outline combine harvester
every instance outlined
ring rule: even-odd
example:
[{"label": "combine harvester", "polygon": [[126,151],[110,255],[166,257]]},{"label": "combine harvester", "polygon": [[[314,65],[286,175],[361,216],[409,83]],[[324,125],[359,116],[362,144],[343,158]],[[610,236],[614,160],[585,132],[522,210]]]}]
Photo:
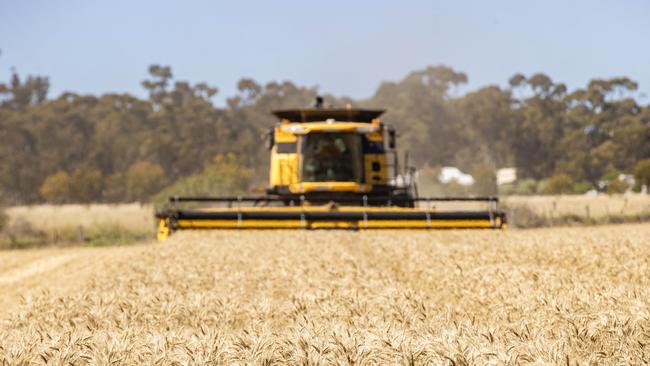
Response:
[{"label": "combine harvester", "polygon": [[[505,214],[497,209],[498,197],[418,197],[413,168],[400,169],[395,145],[396,139],[395,130],[378,120],[383,110],[321,108],[322,99],[318,99],[316,108],[273,111],[280,120],[270,131],[268,140],[270,152],[270,185],[265,196],[235,197],[171,197],[166,208],[155,214],[159,221],[157,238],[162,241],[175,231],[188,230],[238,229],[404,229],[503,228],[506,222]],[[460,201],[483,202],[487,208],[483,210],[438,210],[434,204],[441,201]],[[180,208],[189,202],[195,203],[193,208]]]}]

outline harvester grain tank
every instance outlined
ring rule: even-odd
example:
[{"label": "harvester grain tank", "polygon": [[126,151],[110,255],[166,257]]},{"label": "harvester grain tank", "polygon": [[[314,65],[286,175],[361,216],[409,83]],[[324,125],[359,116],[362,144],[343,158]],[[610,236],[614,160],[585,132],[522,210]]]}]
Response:
[{"label": "harvester grain tank", "polygon": [[[419,197],[411,169],[398,165],[395,130],[384,124],[379,118],[384,110],[348,108],[316,108],[279,110],[272,112],[280,121],[269,131],[268,144],[270,151],[270,176],[266,195],[242,197],[171,197],[166,208],[156,213],[159,222],[157,239],[166,239],[172,232],[183,230],[234,229],[422,229],[465,228],[502,228],[506,221],[505,214],[497,209],[498,197]],[[482,202],[487,207],[482,210],[441,210],[434,207],[440,201]],[[193,202],[195,207],[179,208]]]}]

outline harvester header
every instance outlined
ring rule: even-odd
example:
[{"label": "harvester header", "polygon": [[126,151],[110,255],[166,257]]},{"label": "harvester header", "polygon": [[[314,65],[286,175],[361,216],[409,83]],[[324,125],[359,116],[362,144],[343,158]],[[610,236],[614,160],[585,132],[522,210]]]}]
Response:
[{"label": "harvester header", "polygon": [[[305,109],[276,110],[272,113],[280,120],[270,129],[267,140],[270,153],[270,170],[269,183],[264,196],[237,197],[171,197],[167,207],[155,215],[159,220],[158,239],[164,239],[174,231],[201,229],[427,229],[454,228],[502,228],[506,221],[505,214],[497,209],[498,197],[418,197],[413,168],[399,166],[395,130],[378,119],[385,111],[348,108],[312,108]],[[437,203],[447,201],[480,203],[487,207],[482,210],[441,210],[436,208]],[[196,204],[191,208],[178,208],[187,201]]]}]

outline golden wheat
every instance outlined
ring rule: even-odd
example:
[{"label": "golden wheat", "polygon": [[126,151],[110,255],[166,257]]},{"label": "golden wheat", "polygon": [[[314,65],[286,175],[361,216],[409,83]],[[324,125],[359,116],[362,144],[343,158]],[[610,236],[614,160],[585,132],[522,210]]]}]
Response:
[{"label": "golden wheat", "polygon": [[[20,306],[14,307],[0,326],[0,364],[54,363],[91,364],[419,364],[467,365],[474,364],[646,364],[650,356],[650,225],[624,225],[586,228],[541,229],[498,232],[455,231],[441,232],[239,232],[179,233],[166,242],[128,247],[91,249],[65,260],[59,269],[34,274],[44,289],[64,279],[70,283],[66,290],[30,293]],[[37,255],[32,252],[0,252],[0,259],[25,255],[27,267]],[[12,262],[7,269],[0,263],[0,280],[9,273],[20,273],[20,266]],[[47,251],[50,258],[75,253],[77,249],[61,249]],[[7,285],[0,290],[18,286],[21,280]]]}]

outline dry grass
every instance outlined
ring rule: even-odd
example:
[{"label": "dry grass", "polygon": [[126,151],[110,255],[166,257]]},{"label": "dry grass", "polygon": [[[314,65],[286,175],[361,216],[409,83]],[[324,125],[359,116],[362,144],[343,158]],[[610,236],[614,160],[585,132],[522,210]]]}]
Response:
[{"label": "dry grass", "polygon": [[128,243],[153,237],[155,229],[153,210],[150,206],[144,206],[137,204],[120,204],[112,205],[106,204],[74,205],[52,205],[18,206],[8,208],[9,223],[0,236],[0,248],[18,248],[53,245],[67,245],[75,243],[88,243],[94,245],[114,243]]},{"label": "dry grass", "polygon": [[650,195],[629,193],[624,195],[602,195],[596,196],[574,195],[546,196],[507,196],[503,198],[501,207],[505,209],[508,217],[508,222],[511,227],[529,228],[534,227],[546,227],[580,225],[592,225],[618,223],[650,222]]},{"label": "dry grass", "polygon": [[52,231],[58,229],[83,227],[88,230],[100,225],[114,224],[129,230],[137,231],[145,227],[149,229],[154,227],[153,211],[152,207],[139,205],[140,204],[101,204],[79,205],[75,204],[59,205],[16,206],[6,209],[10,219],[9,225],[18,222],[23,221],[40,230]]},{"label": "dry grass", "polygon": [[542,196],[508,196],[502,199],[506,205],[526,206],[538,214],[551,217],[554,216],[566,216],[570,215],[583,216],[589,216],[595,219],[603,218],[611,216],[619,216],[646,215],[650,214],[650,194],[639,194],[630,193],[622,195],[600,195],[596,196],[576,195]]},{"label": "dry grass", "polygon": [[[102,265],[88,269],[89,279],[73,291],[56,294],[42,293],[27,299],[0,327],[0,363],[111,364],[419,364],[463,365],[504,364],[642,364],[650,361],[650,224],[489,232],[458,231],[434,232],[225,232],[178,234],[167,243],[103,249]],[[72,265],[85,260],[81,255],[68,262]],[[0,278],[5,273],[0,263]]]}]

